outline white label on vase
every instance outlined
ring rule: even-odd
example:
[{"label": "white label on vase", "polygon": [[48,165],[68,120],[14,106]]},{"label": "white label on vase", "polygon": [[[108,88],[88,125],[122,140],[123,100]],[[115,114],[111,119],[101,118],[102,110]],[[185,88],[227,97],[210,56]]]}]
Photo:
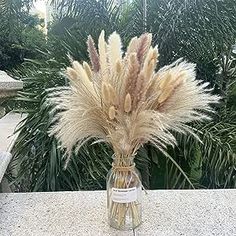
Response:
[{"label": "white label on vase", "polygon": [[131,188],[127,188],[125,189],[117,188],[112,188],[112,196],[111,194],[112,200],[113,202],[122,203],[128,203],[133,202],[137,200],[137,188],[135,187]]}]

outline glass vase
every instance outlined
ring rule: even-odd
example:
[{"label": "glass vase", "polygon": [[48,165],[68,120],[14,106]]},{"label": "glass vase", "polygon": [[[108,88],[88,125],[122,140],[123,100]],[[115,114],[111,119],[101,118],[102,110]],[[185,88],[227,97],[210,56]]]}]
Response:
[{"label": "glass vase", "polygon": [[121,230],[130,230],[135,228],[141,224],[141,217],[142,211],[141,207],[142,189],[141,176],[136,167],[135,169],[134,157],[115,158],[113,160],[112,167],[107,176],[107,199],[108,217],[109,225],[114,228]]}]

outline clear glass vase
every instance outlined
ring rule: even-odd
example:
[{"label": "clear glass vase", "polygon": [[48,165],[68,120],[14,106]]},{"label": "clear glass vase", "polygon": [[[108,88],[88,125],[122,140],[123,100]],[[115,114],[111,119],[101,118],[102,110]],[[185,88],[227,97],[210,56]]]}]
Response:
[{"label": "clear glass vase", "polygon": [[135,228],[141,224],[141,217],[142,211],[141,207],[142,193],[142,189],[141,176],[136,167],[135,169],[134,157],[120,158],[114,157],[112,165],[112,169],[108,172],[107,179],[107,197],[108,219],[109,223],[111,227],[121,230],[129,230]]}]

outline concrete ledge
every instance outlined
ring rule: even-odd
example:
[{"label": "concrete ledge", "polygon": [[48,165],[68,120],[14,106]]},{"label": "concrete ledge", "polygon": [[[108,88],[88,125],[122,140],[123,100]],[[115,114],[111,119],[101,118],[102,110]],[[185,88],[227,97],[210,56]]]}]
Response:
[{"label": "concrete ledge", "polygon": [[0,120],[0,151],[6,151],[10,152],[18,135],[17,134],[13,134],[19,122],[25,118],[26,116],[25,114],[21,115],[22,114],[10,112],[2,118]]},{"label": "concrete ledge", "polygon": [[0,90],[18,90],[23,88],[23,82],[19,80],[16,80],[11,77],[4,71],[0,71]]},{"label": "concrete ledge", "polygon": [[12,157],[11,152],[13,146],[18,134],[14,132],[18,124],[26,115],[22,115],[18,113],[9,112],[7,115],[0,119],[0,185],[0,192],[3,191],[10,191],[10,189],[5,179],[4,184],[1,184],[2,179],[9,164]]},{"label": "concrete ledge", "polygon": [[133,232],[122,232],[114,230],[107,225],[106,200],[106,191],[62,192],[40,193],[28,193],[0,194],[0,229],[1,235],[8,236],[24,236],[28,235],[47,236],[70,236],[74,235],[85,236],[89,235],[102,236],[115,235],[120,236],[124,235],[155,236],[177,236],[181,235],[192,236],[203,236],[218,235],[231,236],[236,235],[236,190],[171,190],[167,191],[163,190],[156,190],[152,191],[148,191],[148,195],[143,195],[143,222],[141,226]]},{"label": "concrete ledge", "polygon": [[0,150],[0,184],[1,182],[1,181],[8,166],[8,164],[9,164],[12,157],[12,155],[10,153],[6,152],[1,152]]}]

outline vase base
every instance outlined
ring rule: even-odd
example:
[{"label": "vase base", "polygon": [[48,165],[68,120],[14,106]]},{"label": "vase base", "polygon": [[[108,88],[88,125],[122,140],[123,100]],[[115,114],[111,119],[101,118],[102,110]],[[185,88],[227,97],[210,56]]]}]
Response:
[{"label": "vase base", "polygon": [[115,229],[123,231],[128,231],[133,230],[140,226],[142,222],[141,221],[134,225],[132,223],[130,224],[120,225],[116,224],[118,223],[111,220],[109,223],[109,226]]}]

